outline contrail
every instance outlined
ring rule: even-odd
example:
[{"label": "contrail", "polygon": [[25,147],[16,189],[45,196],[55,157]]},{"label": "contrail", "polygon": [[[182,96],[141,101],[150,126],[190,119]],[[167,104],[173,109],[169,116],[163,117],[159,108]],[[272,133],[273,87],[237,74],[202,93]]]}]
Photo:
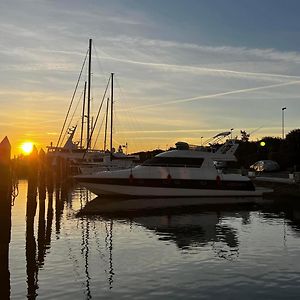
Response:
[{"label": "contrail", "polygon": [[291,85],[299,84],[300,82],[300,81],[291,81],[289,82],[276,84],[258,87],[244,89],[236,90],[225,92],[207,95],[193,97],[191,98],[181,99],[164,102],[146,105],[134,107],[130,109],[125,109],[119,111],[121,111],[136,110],[155,107],[172,104],[182,103],[195,101],[198,100],[208,99],[220,97],[230,95],[246,93],[262,90]]},{"label": "contrail", "polygon": [[100,58],[107,59],[125,63],[148,66],[168,70],[172,69],[178,71],[189,72],[193,72],[200,73],[198,72],[229,74],[237,76],[241,76],[264,77],[268,77],[282,79],[299,79],[300,76],[281,74],[264,73],[256,72],[248,72],[223,69],[208,68],[195,66],[191,66],[171,64],[159,63],[155,63],[139,61],[125,59],[113,57],[109,55],[102,51],[101,52],[105,55]]}]

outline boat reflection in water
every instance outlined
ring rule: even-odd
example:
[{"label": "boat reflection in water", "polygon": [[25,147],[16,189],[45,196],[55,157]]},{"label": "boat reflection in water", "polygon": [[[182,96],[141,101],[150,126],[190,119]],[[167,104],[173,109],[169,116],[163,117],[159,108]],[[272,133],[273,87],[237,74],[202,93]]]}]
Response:
[{"label": "boat reflection in water", "polygon": [[238,207],[238,205],[249,205],[263,203],[266,201],[261,197],[187,197],[165,197],[143,198],[137,197],[133,198],[123,197],[103,197],[97,197],[88,203],[78,214],[93,215],[97,214],[102,215],[125,216],[135,214],[152,214],[156,212],[173,211],[176,213],[181,212],[192,212],[196,209],[201,209],[202,211],[208,207],[212,207],[218,209],[223,208]]},{"label": "boat reflection in water", "polygon": [[233,259],[238,256],[238,247],[239,245],[238,236],[234,228],[226,224],[221,224],[222,214],[215,212],[211,212],[207,213],[201,213],[185,215],[170,215],[156,216],[138,217],[133,219],[136,224],[139,224],[157,234],[160,240],[174,242],[177,246],[179,248],[187,251],[206,246],[210,244],[216,255],[222,258],[229,259]]},{"label": "boat reflection in water", "polygon": [[[108,298],[136,298],[143,293],[153,299],[157,293],[169,292],[169,298],[175,298],[176,294],[184,295],[188,298],[197,296],[201,292],[205,297],[218,296],[226,289],[243,297],[246,291],[257,286],[266,291],[269,283],[275,285],[276,293],[281,291],[281,276],[289,276],[287,296],[296,288],[296,275],[299,269],[293,262],[297,257],[300,233],[299,207],[277,207],[272,204],[257,205],[249,204],[228,204],[208,205],[150,210],[105,211],[92,215],[84,214],[84,208],[93,204],[92,194],[85,189],[61,186],[28,186],[24,181],[20,186],[20,194],[24,201],[20,198],[16,200],[13,234],[10,261],[12,299],[33,299],[41,297],[65,299],[78,298],[90,299],[99,297]],[[27,222],[26,227],[18,221],[25,213],[21,207],[26,207]],[[18,239],[25,245],[25,249],[17,246]],[[110,199],[102,198],[101,203],[108,203]],[[289,256],[284,257],[285,249],[289,249]],[[217,283],[221,289],[213,289]],[[287,270],[278,273],[276,269]],[[241,282],[245,288],[238,286]],[[132,203],[138,199],[131,199]],[[81,209],[82,213],[76,214]]]}]

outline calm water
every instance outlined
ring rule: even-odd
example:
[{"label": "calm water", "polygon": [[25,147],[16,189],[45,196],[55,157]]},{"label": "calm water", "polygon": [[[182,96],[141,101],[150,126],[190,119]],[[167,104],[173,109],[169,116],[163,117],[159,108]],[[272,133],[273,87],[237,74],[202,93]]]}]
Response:
[{"label": "calm water", "polygon": [[[77,218],[75,214],[93,195],[81,188],[75,188],[65,193],[47,194],[45,202],[39,200],[36,209],[27,207],[27,181],[19,181],[19,194],[12,209],[12,236],[10,246],[10,273],[11,299],[76,299],[194,299],[222,298],[228,299],[300,299],[300,212],[292,209],[282,212],[269,207],[233,208],[226,210],[217,207],[208,211],[198,211],[193,213],[140,217],[129,219],[109,219],[98,217],[85,217]],[[26,223],[26,209],[28,217]]]}]

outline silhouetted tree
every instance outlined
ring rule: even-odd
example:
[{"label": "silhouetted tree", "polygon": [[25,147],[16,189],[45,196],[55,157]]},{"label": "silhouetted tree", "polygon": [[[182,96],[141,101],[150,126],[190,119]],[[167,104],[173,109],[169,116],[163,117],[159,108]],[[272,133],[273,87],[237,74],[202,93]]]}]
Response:
[{"label": "silhouetted tree", "polygon": [[289,156],[290,162],[291,162],[290,166],[293,166],[295,170],[299,171],[300,169],[300,129],[294,129],[286,135],[286,144],[287,152]]},{"label": "silhouetted tree", "polygon": [[250,137],[250,134],[245,131],[246,130],[242,130],[240,131],[241,135],[241,141],[244,142],[248,142]]}]

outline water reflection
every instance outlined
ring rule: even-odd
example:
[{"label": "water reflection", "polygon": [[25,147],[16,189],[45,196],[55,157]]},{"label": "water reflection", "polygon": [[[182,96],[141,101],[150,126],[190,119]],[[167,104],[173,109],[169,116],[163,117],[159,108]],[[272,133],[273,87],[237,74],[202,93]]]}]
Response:
[{"label": "water reflection", "polygon": [[[117,226],[125,223],[131,228],[134,226],[140,226],[153,233],[157,236],[159,241],[164,242],[173,243],[184,253],[200,253],[202,248],[210,248],[215,257],[224,260],[234,261],[239,257],[240,251],[240,234],[236,226],[232,226],[227,220],[239,221],[238,226],[244,226],[251,225],[251,213],[255,212],[260,213],[260,217],[267,219],[271,214],[263,211],[270,210],[273,218],[278,218],[282,220],[291,228],[295,227],[295,217],[300,215],[297,211],[295,207],[291,208],[293,214],[282,213],[282,208],[274,213],[274,203],[268,202],[257,205],[250,204],[244,205],[223,205],[203,206],[203,208],[171,209],[163,209],[160,213],[156,210],[146,212],[140,211],[129,212],[129,218],[119,211],[115,217],[110,213],[108,217],[106,212],[100,218],[101,222],[105,224],[106,234],[105,241],[106,247],[109,251],[109,264],[108,277],[109,289],[113,289],[113,280],[115,275],[113,257],[113,225],[115,221]],[[95,217],[86,217],[92,221],[95,222]],[[87,277],[89,282],[92,278],[88,273]],[[297,231],[300,228],[298,219]],[[86,260],[85,264],[89,264],[88,260]],[[292,215],[294,220],[291,222]]]},{"label": "water reflection", "polygon": [[137,224],[141,225],[157,234],[160,240],[174,242],[178,248],[185,251],[194,250],[198,248],[203,247],[209,244],[215,252],[217,256],[227,259],[232,259],[238,255],[238,248],[239,244],[237,232],[234,228],[228,225],[220,223],[221,219],[225,215],[218,212],[211,212],[203,214],[199,213],[186,215],[179,215],[181,214],[140,217],[134,218],[133,221]]},{"label": "water reflection", "polygon": [[[200,208],[155,211],[147,214],[133,214],[127,217],[123,216],[74,216],[77,211],[91,201],[91,193],[83,189],[77,189],[72,194],[72,187],[65,185],[55,186],[41,183],[37,186],[28,181],[28,188],[26,212],[26,248],[25,255],[26,261],[27,295],[28,299],[36,299],[38,293],[45,297],[45,289],[55,288],[56,276],[66,276],[64,285],[57,289],[61,295],[67,295],[70,291],[74,293],[74,287],[77,282],[81,282],[76,293],[82,293],[85,299],[91,299],[99,295],[99,289],[109,297],[119,293],[120,286],[126,286],[130,277],[136,278],[151,268],[151,260],[153,254],[153,261],[175,249],[176,268],[180,262],[182,257],[187,257],[192,261],[198,261],[200,270],[207,262],[202,258],[208,256],[208,260],[217,259],[220,264],[230,262],[226,267],[237,266],[244,260],[245,242],[241,233],[244,228],[254,228],[253,219],[260,222],[273,222],[278,219],[284,226],[283,236],[287,236],[292,232],[295,236],[299,236],[300,228],[300,209],[296,207],[282,208],[275,205],[255,206],[220,206]],[[168,274],[168,264],[164,261],[166,269],[161,268],[159,272]],[[56,275],[55,271],[56,267],[62,272],[66,266],[65,274]],[[156,279],[151,277],[151,272],[144,276],[153,283]],[[52,266],[54,257],[60,261],[59,265]],[[75,279],[69,276],[73,268]],[[131,282],[133,290],[140,288]],[[136,260],[136,266],[128,265]],[[153,249],[156,254],[151,253],[149,249]],[[45,264],[51,268],[45,269]],[[9,281],[9,274],[5,278]],[[197,272],[196,267],[192,272]]]},{"label": "water reflection", "polygon": [[1,299],[9,299],[10,295],[10,282],[9,259],[9,246],[11,238],[11,193],[10,186],[8,180],[8,173],[4,174],[3,170],[3,166],[0,165],[0,283]]},{"label": "water reflection", "polygon": [[38,267],[43,267],[46,248],[45,246],[46,242],[46,232],[45,211],[46,191],[46,186],[44,180],[41,180],[39,184],[38,190],[39,196],[39,209],[38,230]]},{"label": "water reflection", "polygon": [[27,288],[27,299],[35,299],[37,295],[38,283],[38,267],[36,259],[36,242],[34,234],[34,220],[36,212],[37,203],[36,199],[37,195],[37,186],[36,181],[33,179],[28,181],[28,192],[27,196],[26,217],[26,258]]},{"label": "water reflection", "polygon": [[53,216],[53,191],[48,190],[48,199],[47,218],[46,226],[45,243],[45,249],[50,249],[51,241],[52,226]]},{"label": "water reflection", "polygon": [[291,202],[287,200],[284,202],[276,202],[269,205],[264,206],[261,210],[262,216],[267,222],[271,222],[275,219],[282,220],[283,226],[284,241],[285,243],[287,238],[286,235],[287,227],[292,230],[292,232],[295,236],[300,237],[300,207],[299,203],[295,201]]},{"label": "water reflection", "polygon": [[83,217],[81,219],[82,243],[81,244],[81,253],[84,259],[84,270],[86,279],[85,282],[86,291],[85,289],[86,297],[86,299],[92,299],[90,287],[90,282],[91,278],[89,272],[89,254],[90,250],[89,249],[90,229],[90,220]]},{"label": "water reflection", "polygon": [[108,248],[109,250],[109,276],[108,280],[109,284],[109,289],[112,289],[113,285],[113,278],[114,274],[113,263],[113,258],[112,254],[113,248],[113,222],[114,221],[110,220],[109,225],[109,233],[108,238],[109,244]]},{"label": "water reflection", "polygon": [[[31,176],[28,181],[26,215],[26,243],[25,248],[26,256],[27,290],[27,299],[35,299],[38,295],[37,291],[39,287],[38,282],[38,273],[39,269],[43,268],[46,255],[50,248],[51,244],[51,239],[53,215],[53,194],[55,193],[56,236],[59,238],[60,230],[61,217],[63,213],[63,201],[61,195],[67,195],[68,193],[64,190],[70,187],[66,185],[62,186],[58,186],[54,189],[52,180],[50,178],[46,185],[45,179],[41,178],[37,184],[37,177]],[[37,244],[35,239],[34,225],[37,207],[38,203],[38,214],[37,239]],[[46,209],[46,198],[47,192],[48,190],[47,220],[45,219]],[[37,201],[37,194],[38,196],[38,202]]]}]

